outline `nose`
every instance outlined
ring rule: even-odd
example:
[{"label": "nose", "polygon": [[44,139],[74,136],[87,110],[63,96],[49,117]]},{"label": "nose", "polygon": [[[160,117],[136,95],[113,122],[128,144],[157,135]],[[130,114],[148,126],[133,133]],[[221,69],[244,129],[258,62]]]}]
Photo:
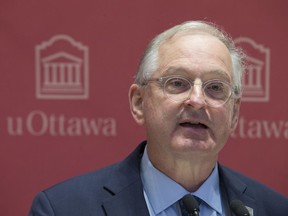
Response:
[{"label": "nose", "polygon": [[205,98],[202,89],[202,83],[197,83],[195,82],[192,88],[188,99],[185,101],[183,102],[188,106],[190,106],[196,110],[199,110],[205,107],[206,105]]}]

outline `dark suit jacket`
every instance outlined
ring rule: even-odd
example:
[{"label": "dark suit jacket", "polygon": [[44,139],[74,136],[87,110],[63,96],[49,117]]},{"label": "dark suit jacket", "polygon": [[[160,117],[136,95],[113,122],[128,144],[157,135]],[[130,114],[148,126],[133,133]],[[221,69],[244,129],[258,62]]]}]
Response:
[{"label": "dark suit jacket", "polygon": [[[106,215],[111,216],[147,216],[149,215],[144,196],[142,184],[140,177],[140,163],[145,144],[145,142],[138,146],[136,150],[123,161],[98,171],[77,177],[71,179],[56,185],[38,194],[33,203],[29,216],[102,216]],[[254,216],[288,216],[288,199],[275,192],[263,185],[223,166],[219,165],[220,180],[222,185],[225,187],[228,201],[235,199],[239,199],[246,205],[254,209]]]}]

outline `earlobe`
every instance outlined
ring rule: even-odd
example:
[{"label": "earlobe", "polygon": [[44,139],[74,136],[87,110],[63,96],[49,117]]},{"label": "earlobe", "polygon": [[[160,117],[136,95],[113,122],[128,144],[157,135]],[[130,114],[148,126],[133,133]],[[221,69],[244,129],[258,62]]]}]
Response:
[{"label": "earlobe", "polygon": [[142,87],[136,84],[132,84],[129,90],[129,98],[130,108],[132,115],[137,123],[140,125],[143,125],[144,123],[143,103],[143,91]]}]

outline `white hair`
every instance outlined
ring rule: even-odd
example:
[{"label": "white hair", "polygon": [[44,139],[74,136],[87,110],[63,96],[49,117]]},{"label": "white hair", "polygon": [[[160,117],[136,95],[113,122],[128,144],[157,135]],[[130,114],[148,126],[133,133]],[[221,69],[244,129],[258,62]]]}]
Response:
[{"label": "white hair", "polygon": [[240,96],[242,85],[242,78],[244,71],[244,55],[241,49],[237,48],[232,40],[228,34],[212,23],[201,21],[189,21],[173,27],[161,33],[154,38],[147,46],[139,65],[135,80],[135,83],[142,84],[151,77],[151,76],[158,68],[159,49],[161,45],[174,36],[181,33],[186,34],[194,34],[197,32],[206,33],[215,37],[219,39],[227,48],[229,50],[232,62],[232,77],[235,88],[235,94]]}]

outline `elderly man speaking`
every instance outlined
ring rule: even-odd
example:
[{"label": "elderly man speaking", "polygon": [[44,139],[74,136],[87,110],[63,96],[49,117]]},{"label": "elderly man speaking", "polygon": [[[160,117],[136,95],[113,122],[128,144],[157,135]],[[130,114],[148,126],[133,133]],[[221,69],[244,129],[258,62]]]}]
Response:
[{"label": "elderly man speaking", "polygon": [[50,188],[39,193],[34,201],[29,216],[93,216],[174,216],[187,215],[216,216],[244,215],[265,216],[288,216],[288,199],[255,181],[218,163],[218,154],[224,146],[237,124],[241,99],[241,82],[243,74],[243,54],[234,44],[227,34],[218,28],[214,24],[201,21],[189,21],[167,30],[154,38],[145,51],[137,72],[135,81],[129,89],[129,97],[131,112],[137,124],[142,125],[146,131],[147,138],[123,161],[92,173],[73,178]]}]

